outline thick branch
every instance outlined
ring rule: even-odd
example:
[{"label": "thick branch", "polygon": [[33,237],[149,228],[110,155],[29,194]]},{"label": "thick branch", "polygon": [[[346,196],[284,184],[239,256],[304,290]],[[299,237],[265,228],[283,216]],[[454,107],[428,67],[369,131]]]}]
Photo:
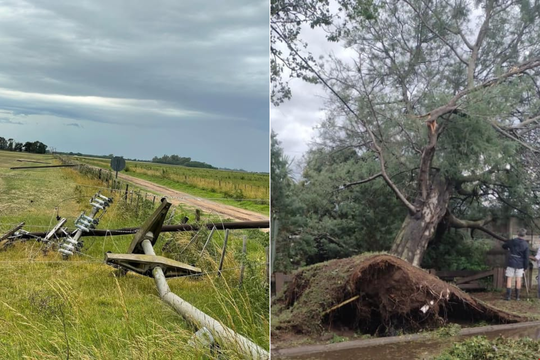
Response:
[{"label": "thick branch", "polygon": [[452,213],[448,212],[448,222],[451,227],[458,228],[465,228],[476,229],[480,230],[501,241],[507,241],[507,239],[499,235],[484,227],[488,223],[494,219],[490,216],[485,219],[475,221],[458,219]]},{"label": "thick branch", "polygon": [[457,104],[460,99],[470,94],[484,89],[498,84],[509,78],[523,73],[528,70],[535,68],[540,67],[540,58],[537,57],[516,66],[506,73],[476,86],[474,87],[463,90],[458,93],[446,104],[437,108],[426,114],[419,117],[421,118],[428,117],[432,120],[435,121],[441,116],[452,112],[458,108]]},{"label": "thick branch", "polygon": [[502,127],[505,129],[510,130],[515,129],[519,129],[524,127],[532,123],[538,123],[540,120],[540,116],[536,116],[531,118],[530,118],[518,124]]},{"label": "thick branch", "polygon": [[340,186],[339,190],[342,190],[352,186],[366,183],[376,179],[382,176],[382,174],[381,172],[362,180],[345,184],[341,186]]}]

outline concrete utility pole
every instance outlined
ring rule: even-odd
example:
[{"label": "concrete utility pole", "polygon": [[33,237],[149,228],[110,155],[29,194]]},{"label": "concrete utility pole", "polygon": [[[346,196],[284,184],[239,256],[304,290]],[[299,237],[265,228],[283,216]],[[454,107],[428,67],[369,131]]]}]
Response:
[{"label": "concrete utility pole", "polygon": [[225,343],[234,348],[238,349],[250,359],[268,359],[269,355],[267,351],[243,336],[230,329],[198,309],[172,292],[169,287],[166,278],[174,276],[201,273],[201,269],[156,255],[153,248],[161,231],[170,205],[164,198],[162,203],[150,218],[140,228],[129,247],[128,254],[116,254],[106,253],[106,262],[114,266],[137,272],[144,275],[153,277],[161,299],[169,305],[181,315],[200,329],[206,328],[217,341]]}]

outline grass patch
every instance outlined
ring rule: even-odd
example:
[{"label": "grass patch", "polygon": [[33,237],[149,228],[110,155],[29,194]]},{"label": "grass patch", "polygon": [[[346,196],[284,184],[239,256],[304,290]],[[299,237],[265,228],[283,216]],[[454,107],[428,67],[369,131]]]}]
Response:
[{"label": "grass patch", "polygon": [[499,337],[491,341],[483,336],[477,336],[455,344],[452,347],[436,358],[436,360],[479,360],[483,359],[504,360],[512,359],[513,360],[524,360],[537,359],[540,352],[540,341],[535,340],[528,338],[522,338],[516,339]]}]

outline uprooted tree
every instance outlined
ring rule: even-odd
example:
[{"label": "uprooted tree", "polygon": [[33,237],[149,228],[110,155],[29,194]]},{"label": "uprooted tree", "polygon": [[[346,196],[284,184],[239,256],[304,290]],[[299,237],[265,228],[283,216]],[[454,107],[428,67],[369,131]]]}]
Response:
[{"label": "uprooted tree", "polygon": [[[340,37],[352,57],[347,60],[330,56],[317,67],[309,67],[329,90],[328,115],[322,126],[320,145],[332,151],[352,148],[367,163],[376,163],[378,168],[366,178],[343,185],[343,189],[373,181],[384,181],[408,212],[394,240],[391,252],[416,265],[420,264],[425,251],[439,227],[474,228],[504,240],[484,227],[495,215],[478,209],[495,209],[501,205],[532,218],[538,213],[540,184],[540,54],[540,43],[536,40],[540,30],[540,2],[501,0],[473,1],[392,0],[380,2],[376,21],[359,16],[338,27]],[[298,58],[302,55],[290,47]],[[472,202],[477,212],[470,211]]]}]

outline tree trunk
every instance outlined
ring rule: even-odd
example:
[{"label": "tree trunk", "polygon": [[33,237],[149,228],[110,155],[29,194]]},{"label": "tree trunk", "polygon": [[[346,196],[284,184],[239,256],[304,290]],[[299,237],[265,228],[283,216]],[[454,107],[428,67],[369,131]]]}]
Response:
[{"label": "tree trunk", "polygon": [[449,201],[451,190],[450,184],[446,181],[436,178],[433,183],[422,208],[416,215],[407,215],[400,230],[396,236],[391,251],[391,253],[402,258],[416,266],[420,266],[425,251],[429,243],[435,235],[437,227],[445,215]]}]

